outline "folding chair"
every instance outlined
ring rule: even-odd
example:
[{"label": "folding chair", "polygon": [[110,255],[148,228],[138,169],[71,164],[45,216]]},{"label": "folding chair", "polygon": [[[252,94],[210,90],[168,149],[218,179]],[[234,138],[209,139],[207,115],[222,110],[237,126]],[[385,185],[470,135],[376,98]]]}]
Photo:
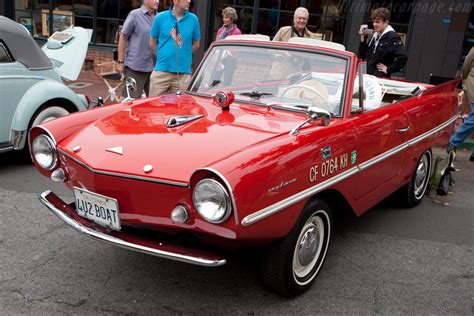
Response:
[{"label": "folding chair", "polygon": [[[123,79],[124,79],[123,75],[117,72],[115,68],[117,57],[117,52],[118,51],[114,50],[114,60],[110,61],[104,62],[97,64],[97,75],[101,77],[108,88],[108,95],[104,99],[104,103],[108,101],[108,100],[118,102],[121,100],[117,95],[117,89],[121,89],[123,85]],[[118,83],[114,85],[108,81],[118,81]]]}]

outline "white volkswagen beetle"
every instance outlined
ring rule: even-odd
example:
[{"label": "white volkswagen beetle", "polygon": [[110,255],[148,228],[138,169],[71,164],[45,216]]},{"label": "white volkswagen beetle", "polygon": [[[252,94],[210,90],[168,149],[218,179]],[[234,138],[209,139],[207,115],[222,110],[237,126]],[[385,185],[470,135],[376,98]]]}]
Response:
[{"label": "white volkswagen beetle", "polygon": [[84,95],[77,94],[64,84],[63,80],[77,80],[87,52],[89,36],[86,30],[80,27],[75,27],[53,34],[41,49],[26,28],[20,24],[0,15],[0,153],[12,150],[20,150],[25,147],[28,130],[32,127],[55,118],[88,108],[90,103]]}]

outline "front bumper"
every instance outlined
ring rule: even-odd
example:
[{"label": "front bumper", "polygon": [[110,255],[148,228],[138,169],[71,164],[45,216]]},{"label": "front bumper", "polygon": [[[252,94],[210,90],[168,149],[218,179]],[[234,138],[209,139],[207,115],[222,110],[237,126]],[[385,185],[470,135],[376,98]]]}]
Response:
[{"label": "front bumper", "polygon": [[214,267],[220,266],[225,264],[226,260],[218,255],[210,252],[194,249],[185,248],[181,246],[167,243],[166,244],[155,240],[148,240],[143,238],[139,238],[123,232],[109,231],[106,228],[96,227],[96,229],[89,227],[90,221],[78,215],[74,209],[49,190],[39,194],[39,200],[57,216],[73,228],[91,238],[102,241],[127,249],[132,250],[159,257],[201,266]]}]

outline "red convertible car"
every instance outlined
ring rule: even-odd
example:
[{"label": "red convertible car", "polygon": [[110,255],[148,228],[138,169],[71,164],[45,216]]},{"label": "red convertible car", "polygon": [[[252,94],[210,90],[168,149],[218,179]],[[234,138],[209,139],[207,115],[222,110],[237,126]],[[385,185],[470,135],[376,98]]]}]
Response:
[{"label": "red convertible car", "polygon": [[426,84],[376,78],[365,73],[366,64],[339,45],[315,40],[293,39],[289,44],[250,37],[233,38],[212,44],[185,92],[130,101],[77,113],[42,124],[30,130],[30,148],[35,165],[42,174],[73,190],[75,201],[64,201],[49,190],[39,195],[41,202],[67,224],[89,237],[128,249],[177,261],[211,267],[225,265],[228,249],[259,246],[264,249],[261,265],[262,279],[267,286],[284,295],[293,296],[308,290],[324,263],[332,233],[333,214],[349,209],[358,216],[394,192],[406,206],[416,206],[424,196],[433,163],[432,147],[447,143],[457,117],[457,80],[434,86]]}]

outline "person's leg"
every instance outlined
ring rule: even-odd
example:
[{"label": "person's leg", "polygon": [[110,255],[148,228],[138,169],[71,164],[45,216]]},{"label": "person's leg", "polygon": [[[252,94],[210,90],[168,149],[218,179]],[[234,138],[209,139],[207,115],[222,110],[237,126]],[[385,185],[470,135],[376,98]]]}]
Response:
[{"label": "person's leg", "polygon": [[452,136],[450,140],[450,148],[453,149],[457,148],[464,140],[474,132],[474,103],[472,104],[471,105],[471,112],[464,122]]},{"label": "person's leg", "polygon": [[[180,74],[179,77],[179,90],[183,93],[185,92],[188,85],[191,79],[191,75],[187,74]],[[175,93],[178,89],[178,76],[177,74],[173,74],[173,79],[171,80],[170,89],[170,93]]]},{"label": "person's leg", "polygon": [[150,79],[151,73],[145,73],[148,75],[146,77],[146,81],[144,87],[145,94],[148,98],[150,95]]},{"label": "person's leg", "polygon": [[175,74],[157,71],[153,71],[150,77],[150,96],[158,96],[169,92],[173,77]]},{"label": "person's leg", "polygon": [[191,79],[191,75],[189,74],[184,74],[180,79],[180,88],[181,92],[185,92],[189,84]]}]

